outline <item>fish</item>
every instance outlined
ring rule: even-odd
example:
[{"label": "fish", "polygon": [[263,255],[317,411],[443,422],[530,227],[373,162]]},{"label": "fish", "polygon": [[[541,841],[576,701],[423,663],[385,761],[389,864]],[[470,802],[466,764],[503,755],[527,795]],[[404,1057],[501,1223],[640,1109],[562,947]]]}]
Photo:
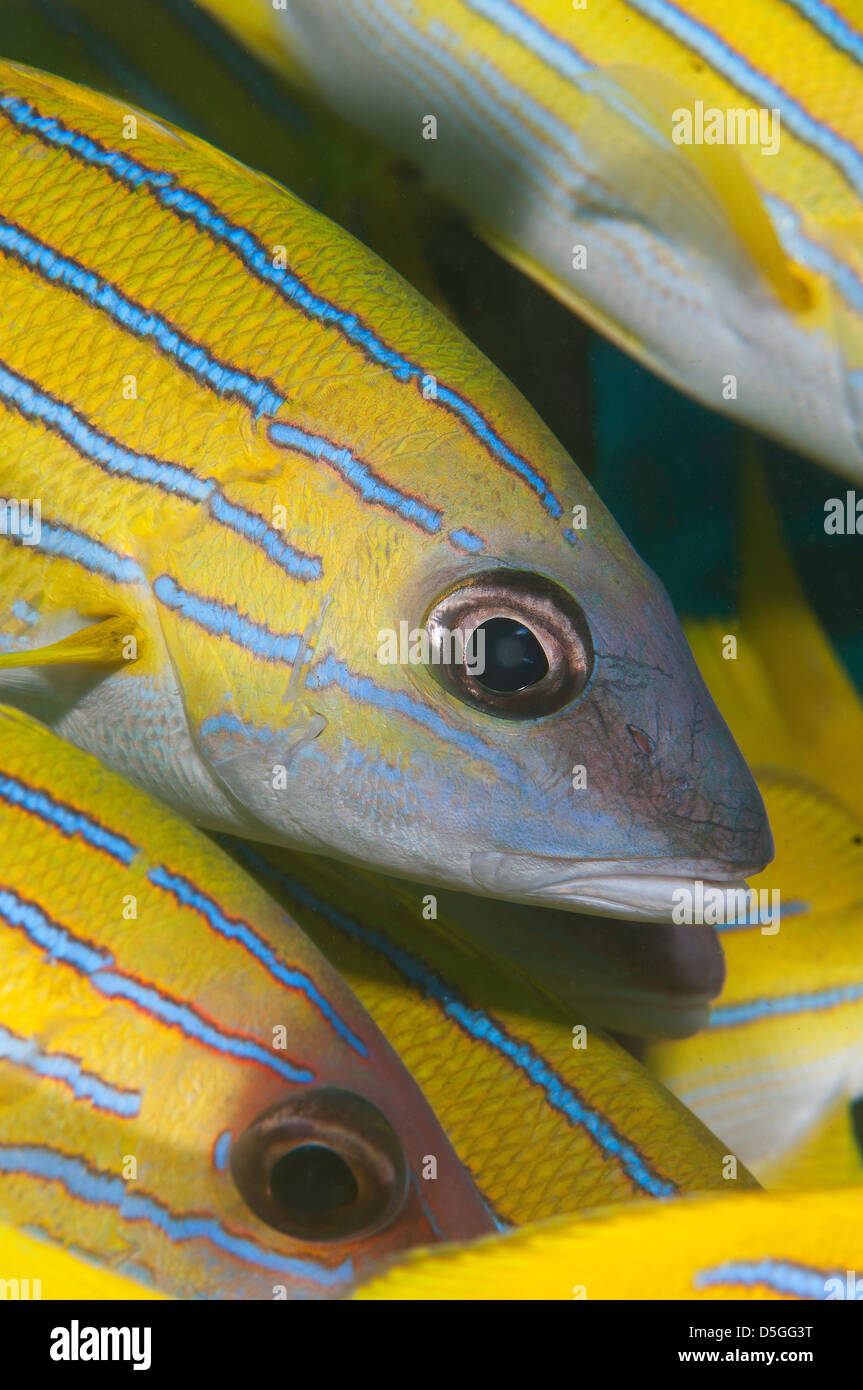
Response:
[{"label": "fish", "polygon": [[[701,620],[686,623],[689,637],[709,685],[751,763],[768,809],[778,851],[773,865],[750,882],[760,908],[718,928],[726,960],[726,986],[711,1008],[707,1029],[692,1038],[653,1044],[646,1054],[647,1066],[746,1162],[765,1185],[798,1187],[863,1181],[863,1154],[852,1130],[852,1110],[863,1088],[863,702],[831,647],[792,567],[762,470],[751,459],[741,508],[742,590],[739,622],[732,624]],[[771,905],[774,892],[779,892],[779,922],[765,922],[760,909]],[[723,636],[729,632],[736,642],[736,660],[723,660]]]},{"label": "fish", "polygon": [[493,246],[637,360],[703,404],[746,423],[859,482],[863,475],[863,35],[857,5],[753,0],[718,7],[712,0],[608,0],[600,6],[551,4],[541,0],[291,0],[280,5],[207,0],[207,7],[290,76],[298,74],[346,120],[414,162],[430,189],[451,198]]},{"label": "fish", "polygon": [[712,1196],[654,1204],[638,1203],[535,1224],[499,1238],[433,1252],[412,1252],[403,1262],[370,1278],[353,1296],[359,1300],[615,1300],[856,1301],[863,1299],[863,1187],[833,1191],[797,1193],[739,1193],[725,1199]]},{"label": "fish", "polygon": [[680,883],[739,884],[771,859],[770,830],[756,786],[705,688],[663,587],[638,559],[584,477],[516,391],[452,326],[371,253],[291,194],[187,134],[76,85],[9,63],[0,66],[0,438],[0,694],[197,825],[483,895],[666,922]]},{"label": "fish", "polygon": [[[108,1298],[116,1276],[173,1298],[267,1299],[342,1298],[371,1263],[404,1248],[494,1231],[493,1218],[416,1084],[350,991],[296,924],[205,835],[21,712],[3,706],[0,715],[0,1223],[105,1273]],[[0,1236],[1,1278],[30,1277],[7,1242]],[[33,1275],[63,1273],[46,1250],[44,1265],[27,1263]]]},{"label": "fish", "polygon": [[[208,141],[241,161],[263,169],[378,252],[428,298],[443,306],[443,299],[419,244],[430,223],[429,199],[419,185],[400,175],[396,160],[301,91],[225,33],[223,24],[191,0],[142,0],[125,17],[108,5],[93,5],[91,0],[50,0],[45,6],[2,0],[4,54],[10,60],[30,64],[138,106]],[[157,28],[160,42],[153,46],[152,35]]]},{"label": "fish", "polygon": [[[470,936],[468,911],[452,911],[452,894],[428,894],[420,886],[357,870],[348,873],[337,861],[222,837],[219,842],[284,908],[346,981],[421,1088],[501,1230],[607,1203],[709,1191],[733,1192],[756,1186],[748,1169],[621,1046],[593,1024],[588,997],[575,1006],[538,986],[529,969],[498,958]],[[643,926],[646,936],[663,928]]]},{"label": "fish", "polygon": [[[327,113],[315,101],[226,36],[219,22],[189,0],[142,0],[131,15],[100,10],[97,17],[85,0],[67,0],[60,12],[28,9],[5,39],[16,61],[34,62],[134,103],[147,102],[158,115],[181,125],[245,162],[256,162],[377,252],[458,324],[453,303],[443,303],[433,249],[444,241],[446,231],[427,192],[395,166],[394,158]],[[482,952],[522,962],[535,980],[542,974],[557,998],[598,1025],[640,1036],[685,1036],[707,1025],[709,1000],[721,989],[724,966],[717,935],[711,928],[643,927],[549,909],[539,912],[519,904],[449,893],[444,906],[453,929],[479,940]],[[525,282],[521,286],[538,342],[549,327],[536,318],[540,292]],[[530,375],[532,392],[548,375],[539,361]],[[156,25],[162,40],[157,53],[145,40]],[[524,335],[519,334],[526,358],[537,358]],[[477,315],[469,314],[472,334],[478,331]],[[497,338],[493,353],[511,345]],[[543,391],[543,404],[549,407],[554,397]],[[589,476],[594,459],[582,460]],[[520,365],[508,358],[509,372]],[[465,290],[458,292],[464,310]]]}]

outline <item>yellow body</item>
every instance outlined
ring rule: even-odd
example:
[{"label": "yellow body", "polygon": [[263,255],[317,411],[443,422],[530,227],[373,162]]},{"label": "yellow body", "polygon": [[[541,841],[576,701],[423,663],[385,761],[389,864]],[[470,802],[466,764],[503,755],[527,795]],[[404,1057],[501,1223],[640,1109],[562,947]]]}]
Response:
[{"label": "yellow body", "polygon": [[[266,1298],[343,1295],[363,1265],[404,1246],[493,1228],[480,1196],[465,1174],[420,1092],[337,975],[285,914],[202,835],[89,758],[16,712],[1,709],[0,731],[0,1221],[23,1227],[106,1268],[180,1297]],[[383,1228],[341,1239],[318,1240],[275,1228],[250,1208],[230,1166],[237,1141],[264,1112],[298,1103],[326,1087],[360,1097],[383,1114],[399,1137],[409,1186]],[[4,1277],[25,1277],[11,1261],[18,1254],[0,1244]],[[424,1184],[422,1176],[429,1154],[436,1157],[437,1182]]]},{"label": "yellow body", "polygon": [[[326,860],[234,845],[239,862],[279,899],[349,984],[425,1093],[463,1162],[502,1224],[518,1224],[633,1197],[748,1187],[753,1181],[741,1164],[729,1163],[728,1149],[698,1124],[629,1054],[578,1014],[536,989],[525,974],[509,972],[464,938],[462,923],[412,885],[356,872],[346,875],[342,867]],[[524,931],[530,931],[530,914],[525,910]]]},{"label": "yellow body", "polygon": [[209,0],[207,5],[292,74],[298,67],[340,114],[413,159],[431,185],[457,201],[496,246],[634,356],[704,403],[747,421],[857,478],[863,473],[863,27],[858,4],[784,3],[780,0],[603,0],[602,4],[567,5],[551,0],[290,0],[274,11],[267,0],[245,6]]},{"label": "yellow body", "polygon": [[121,1300],[148,1301],[165,1297],[140,1283],[97,1267],[73,1254],[26,1235],[8,1226],[0,1225],[0,1277],[7,1280],[5,1298],[9,1299],[94,1300]]},{"label": "yellow body", "polygon": [[[771,839],[758,794],[701,681],[662,589],[634,554],[576,467],[507,381],[397,275],[341,230],[277,185],[196,140],[91,92],[10,64],[0,68],[0,413],[0,692],[197,823],[500,897],[523,896],[661,921],[668,914],[669,876],[736,880],[769,859]],[[428,663],[382,656],[385,635],[425,630],[429,610],[453,589],[516,570],[582,609],[595,657],[588,691],[548,718],[514,720],[456,696]],[[129,640],[82,654],[109,618]],[[573,796],[572,767],[581,760],[593,769],[589,785]],[[40,662],[64,640],[69,663],[55,672]],[[630,729],[654,730],[650,767]],[[718,799],[734,809],[720,827],[706,813]],[[586,508],[587,526],[572,530],[573,507]]]},{"label": "yellow body", "polygon": [[417,1253],[401,1265],[369,1282],[356,1296],[361,1299],[423,1300],[543,1300],[660,1299],[683,1300],[861,1299],[863,1288],[859,1275],[863,1245],[863,1188],[833,1192],[740,1194],[729,1199],[705,1198],[611,1210],[530,1227],[504,1238],[437,1253]]}]

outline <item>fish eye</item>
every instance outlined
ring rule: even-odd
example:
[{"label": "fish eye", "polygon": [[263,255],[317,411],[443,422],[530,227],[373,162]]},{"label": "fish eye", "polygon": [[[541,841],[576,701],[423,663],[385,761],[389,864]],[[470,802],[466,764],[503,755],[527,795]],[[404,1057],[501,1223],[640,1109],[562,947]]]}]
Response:
[{"label": "fish eye", "polygon": [[237,1139],[230,1152],[230,1169],[235,1184],[249,1208],[270,1226],[297,1239],[319,1242],[343,1240],[370,1235],[388,1225],[400,1212],[407,1196],[408,1172],[399,1138],[378,1108],[357,1094],[333,1088],[318,1088],[302,1093],[260,1115]]},{"label": "fish eye", "polygon": [[501,568],[476,575],[455,585],[437,600],[426,617],[431,669],[454,695],[479,709],[502,718],[531,719],[552,714],[576,698],[587,685],[593,666],[593,646],[585,616],[576,601],[554,582],[539,574]]}]

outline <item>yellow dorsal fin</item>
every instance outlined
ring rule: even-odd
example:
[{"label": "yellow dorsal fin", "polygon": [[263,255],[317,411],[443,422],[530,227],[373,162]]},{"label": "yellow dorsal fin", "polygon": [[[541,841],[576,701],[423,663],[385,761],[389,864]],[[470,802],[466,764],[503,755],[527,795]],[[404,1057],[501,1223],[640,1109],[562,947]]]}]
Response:
[{"label": "yellow dorsal fin", "polygon": [[53,665],[90,664],[113,664],[136,659],[140,652],[141,634],[135,623],[126,616],[114,616],[75,632],[55,643],[39,648],[0,654],[0,670],[18,668]]}]

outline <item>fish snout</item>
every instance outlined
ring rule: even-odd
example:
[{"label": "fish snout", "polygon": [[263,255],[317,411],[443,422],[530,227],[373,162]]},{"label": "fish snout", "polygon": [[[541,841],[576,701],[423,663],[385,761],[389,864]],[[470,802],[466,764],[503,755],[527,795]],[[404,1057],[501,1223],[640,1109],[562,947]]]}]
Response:
[{"label": "fish snout", "polygon": [[629,742],[630,788],[627,799],[635,816],[648,818],[667,835],[669,852],[709,865],[713,873],[745,876],[761,871],[774,856],[773,839],[761,794],[749,769],[716,708],[693,715],[691,730],[665,740],[655,739],[634,724],[625,725]]}]

